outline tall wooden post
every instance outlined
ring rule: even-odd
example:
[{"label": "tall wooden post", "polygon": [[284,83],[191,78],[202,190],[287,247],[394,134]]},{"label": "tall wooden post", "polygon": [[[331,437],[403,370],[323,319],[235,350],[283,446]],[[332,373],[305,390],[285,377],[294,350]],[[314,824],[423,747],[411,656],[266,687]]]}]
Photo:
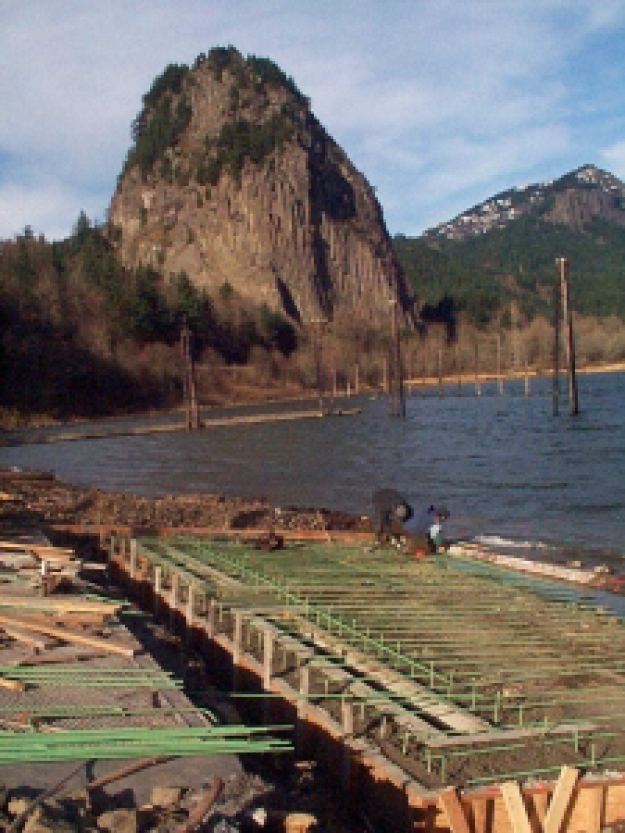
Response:
[{"label": "tall wooden post", "polygon": [[311,321],[312,329],[313,353],[315,366],[316,384],[317,392],[319,400],[319,408],[322,413],[324,409],[323,397],[324,393],[323,356],[322,338],[323,334],[323,321],[319,319]]},{"label": "tall wooden post", "polygon": [[197,400],[194,369],[191,346],[191,332],[186,321],[182,328],[180,337],[183,369],[183,395],[186,418],[186,426],[188,430],[197,430],[199,427],[199,410]]},{"label": "tall wooden post", "polygon": [[[553,406],[553,415],[557,416],[559,412],[560,383],[559,374],[560,352],[560,336],[561,314],[561,290],[558,282],[556,280],[553,287],[553,323],[554,335],[553,358],[552,394]],[[557,265],[559,260],[556,260]]]},{"label": "tall wooden post", "polygon": [[559,257],[560,277],[560,284],[562,299],[562,316],[566,329],[566,338],[565,343],[567,367],[567,386],[570,411],[572,415],[577,415],[579,411],[574,348],[572,313],[570,301],[570,282],[568,276],[568,259]]},{"label": "tall wooden post", "polygon": [[497,372],[499,392],[502,396],[504,392],[504,384],[502,372],[502,355],[501,357],[502,349],[502,339],[501,332],[497,332]]},{"label": "tall wooden post", "polygon": [[390,308],[390,326],[391,330],[389,360],[389,392],[391,403],[391,416],[405,417],[406,413],[404,392],[403,385],[403,375],[401,361],[401,356],[400,337],[398,315],[399,313],[397,300],[394,299],[389,302]]},{"label": "tall wooden post", "polygon": [[438,352],[438,376],[439,398],[444,398],[443,371],[443,350],[442,343],[439,343]]},{"label": "tall wooden post", "polygon": [[510,305],[510,327],[511,333],[510,337],[511,351],[511,378],[516,378],[520,360],[519,347],[518,311],[516,302],[513,300]]},{"label": "tall wooden post", "polygon": [[478,345],[477,335],[474,344],[474,362],[475,384],[475,391],[477,396],[481,396],[482,392],[482,388],[479,379],[479,368]]}]

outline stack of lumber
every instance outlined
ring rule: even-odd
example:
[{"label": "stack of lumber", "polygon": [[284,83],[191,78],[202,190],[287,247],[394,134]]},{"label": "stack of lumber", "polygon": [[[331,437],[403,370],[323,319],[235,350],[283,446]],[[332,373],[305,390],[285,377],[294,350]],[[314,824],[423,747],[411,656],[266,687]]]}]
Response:
[{"label": "stack of lumber", "polygon": [[[63,651],[52,651],[60,646],[68,646],[101,654],[112,654],[129,658],[134,656],[134,648],[107,635],[107,623],[120,609],[121,605],[89,599],[82,596],[58,595],[46,598],[0,593],[0,637],[3,641],[0,657],[4,656],[8,659],[12,648],[18,648],[17,654],[13,650],[10,662],[19,664],[26,659],[29,664],[40,662],[55,662],[57,656],[63,663],[76,656]],[[22,689],[0,675],[0,688]]]},{"label": "stack of lumber", "polygon": [[55,576],[57,580],[64,577],[75,578],[81,569],[81,563],[71,548],[56,547],[38,540],[34,540],[28,536],[21,536],[17,538],[0,538],[0,582],[5,583],[15,581],[26,581],[33,587],[38,587],[42,585],[42,577],[47,576]]}]

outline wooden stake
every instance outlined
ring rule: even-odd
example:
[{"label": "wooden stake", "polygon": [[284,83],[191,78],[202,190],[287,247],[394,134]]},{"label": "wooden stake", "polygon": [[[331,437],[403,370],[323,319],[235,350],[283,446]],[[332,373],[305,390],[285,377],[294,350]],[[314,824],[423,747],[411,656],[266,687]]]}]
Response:
[{"label": "wooden stake", "polygon": [[520,788],[516,782],[506,782],[500,786],[501,792],[511,825],[513,833],[533,833],[529,820]]},{"label": "wooden stake", "polygon": [[565,766],[561,770],[545,820],[544,827],[544,833],[559,833],[575,787],[579,776],[579,770],[573,767]]},{"label": "wooden stake", "polygon": [[452,833],[471,833],[464,811],[460,802],[455,787],[448,787],[441,794],[439,801],[446,815]]}]

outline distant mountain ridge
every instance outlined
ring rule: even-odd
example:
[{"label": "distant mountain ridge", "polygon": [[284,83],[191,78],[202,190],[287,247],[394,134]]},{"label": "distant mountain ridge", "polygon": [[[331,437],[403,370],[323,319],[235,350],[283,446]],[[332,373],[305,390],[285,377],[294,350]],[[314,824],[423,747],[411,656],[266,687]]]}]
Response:
[{"label": "distant mountain ridge", "polygon": [[544,219],[569,225],[581,231],[595,216],[625,226],[625,184],[613,175],[589,163],[555,180],[547,182],[518,186],[506,190],[463,212],[451,221],[441,223],[425,232],[424,236],[430,238],[444,237],[449,240],[462,240],[502,228],[524,216],[531,215],[540,216]]},{"label": "distant mountain ridge", "polygon": [[408,282],[424,304],[431,309],[464,311],[477,324],[487,324],[516,302],[522,316],[529,320],[539,314],[550,317],[556,258],[565,257],[569,260],[573,291],[572,302],[574,310],[589,316],[604,317],[615,314],[625,320],[625,184],[615,176],[589,163],[551,182],[511,188],[499,193],[417,238],[395,236],[394,244]]}]

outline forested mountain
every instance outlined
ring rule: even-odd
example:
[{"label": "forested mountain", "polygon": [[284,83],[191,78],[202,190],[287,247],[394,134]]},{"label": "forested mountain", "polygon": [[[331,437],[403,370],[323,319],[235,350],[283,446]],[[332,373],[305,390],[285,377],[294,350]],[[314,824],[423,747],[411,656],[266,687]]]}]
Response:
[{"label": "forested mountain", "polygon": [[625,320],[625,185],[613,176],[589,165],[570,173],[551,183],[539,184],[505,191],[415,239],[397,236],[394,243],[408,281],[424,303],[435,306],[445,299],[466,312],[469,320],[484,325],[514,299],[528,320],[539,314],[548,315],[556,269],[555,258],[566,257],[569,261],[573,307],[584,315],[602,317],[615,314]]}]

